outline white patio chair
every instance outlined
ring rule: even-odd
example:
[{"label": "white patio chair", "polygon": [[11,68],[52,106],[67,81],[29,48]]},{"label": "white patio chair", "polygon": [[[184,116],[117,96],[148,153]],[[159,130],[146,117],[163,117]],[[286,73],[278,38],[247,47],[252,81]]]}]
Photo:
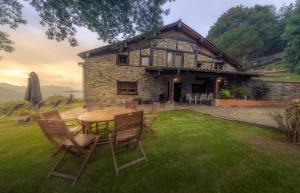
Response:
[{"label": "white patio chair", "polygon": [[200,104],[207,104],[208,98],[207,94],[205,93],[201,93],[200,98]]},{"label": "white patio chair", "polygon": [[209,93],[207,97],[207,102],[210,106],[211,105],[213,100],[214,100],[214,94],[213,93]]},{"label": "white patio chair", "polygon": [[197,92],[194,96],[195,104],[199,103],[197,102],[201,103],[200,100],[200,96]]},{"label": "white patio chair", "polygon": [[195,102],[195,98],[191,95],[193,94],[186,94],[186,102],[190,104],[193,104],[191,103]]}]

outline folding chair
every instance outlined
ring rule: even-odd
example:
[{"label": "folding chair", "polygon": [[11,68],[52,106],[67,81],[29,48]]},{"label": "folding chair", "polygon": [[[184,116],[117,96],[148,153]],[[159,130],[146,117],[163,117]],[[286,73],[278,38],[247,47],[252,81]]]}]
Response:
[{"label": "folding chair", "polygon": [[158,114],[160,107],[160,103],[154,102],[152,106],[151,113],[147,115],[144,116],[144,120],[143,125],[145,129],[145,131],[149,131],[153,133],[155,136],[156,134],[157,133],[153,130],[152,126],[158,115]]},{"label": "folding chair", "polygon": [[[115,116],[115,129],[114,133],[109,135],[109,139],[114,163],[114,168],[117,175],[118,175],[119,171],[127,167],[137,163],[143,160],[147,160],[146,156],[143,149],[140,141],[141,135],[143,128],[143,111],[137,111],[139,112],[135,112],[127,114],[119,115]],[[117,154],[124,150],[128,150],[130,148],[136,149],[137,146],[139,146],[142,154],[142,156],[135,160],[121,166],[118,166],[116,158],[116,154]]]},{"label": "folding chair", "polygon": [[[54,176],[63,178],[68,179],[73,181],[73,185],[76,183],[83,171],[86,166],[88,161],[95,149],[98,139],[99,141],[99,136],[88,134],[79,134],[75,136],[70,132],[66,124],[61,120],[37,120],[40,127],[48,139],[52,144],[58,148],[58,152],[56,154],[60,151],[64,151],[63,155],[59,159],[49,173],[47,178]],[[57,171],[58,166],[60,165],[67,153],[78,156],[81,155],[85,156],[84,160],[76,174],[74,175],[67,174]]]},{"label": "folding chair", "polygon": [[[58,111],[56,110],[51,111],[45,112],[41,114],[42,119],[53,120],[63,120]],[[82,132],[82,126],[72,127],[70,127],[72,125],[68,124],[70,132],[74,135],[78,134],[81,130]],[[78,123],[80,124],[79,120]]]},{"label": "folding chair", "polygon": [[131,102],[126,101],[125,104],[125,108],[129,108],[132,109],[137,110],[138,106],[138,102],[133,101]]}]

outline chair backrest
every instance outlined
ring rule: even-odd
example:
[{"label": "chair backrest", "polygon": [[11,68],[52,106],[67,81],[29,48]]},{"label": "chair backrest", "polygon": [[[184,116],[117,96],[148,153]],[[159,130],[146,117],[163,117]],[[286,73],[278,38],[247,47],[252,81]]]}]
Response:
[{"label": "chair backrest", "polygon": [[51,111],[45,112],[41,114],[42,119],[53,120],[62,120],[62,119],[58,111],[56,110]]},{"label": "chair backrest", "polygon": [[157,114],[159,112],[160,108],[160,103],[154,102],[152,106],[151,113],[152,114]]},{"label": "chair backrest", "polygon": [[143,127],[143,111],[136,111],[138,112],[128,113],[129,114],[116,115],[114,118],[115,125],[114,138],[114,148],[116,148],[116,144],[118,143],[117,138],[118,136],[127,131],[129,131],[129,132],[135,129],[137,131],[137,135],[133,137],[135,138],[134,142],[137,143],[140,139]]},{"label": "chair backrest", "polygon": [[214,94],[213,93],[209,93],[208,96],[208,100],[213,100],[214,98]]},{"label": "chair backrest", "polygon": [[80,147],[76,141],[74,139],[72,134],[69,130],[67,126],[64,121],[60,120],[53,120],[41,119],[36,121],[38,122],[38,123],[43,132],[52,144],[53,144],[58,147],[60,147],[61,146],[63,142],[69,141],[70,142],[72,146],[79,147]]},{"label": "chair backrest", "polygon": [[190,94],[186,94],[186,99],[191,100],[192,99],[192,95]]},{"label": "chair backrest", "polygon": [[206,93],[202,93],[200,96],[200,100],[207,100],[207,94]]},{"label": "chair backrest", "polygon": [[103,109],[104,105],[103,107],[103,104],[99,103],[88,103],[86,106],[88,112],[94,111],[97,110]]},{"label": "chair backrest", "polygon": [[134,101],[129,101],[131,102],[127,101],[125,103],[125,108],[129,108],[132,109],[137,110],[138,104],[138,102]]}]

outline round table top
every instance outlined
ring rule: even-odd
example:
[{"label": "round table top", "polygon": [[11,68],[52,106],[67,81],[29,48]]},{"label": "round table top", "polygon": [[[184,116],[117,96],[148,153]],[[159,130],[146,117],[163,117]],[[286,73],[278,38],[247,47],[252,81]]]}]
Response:
[{"label": "round table top", "polygon": [[114,116],[123,114],[135,112],[136,110],[128,108],[120,107],[106,107],[100,110],[97,110],[89,112],[87,112],[83,114],[78,117],[79,120],[85,122],[101,122],[110,121],[114,120]]}]

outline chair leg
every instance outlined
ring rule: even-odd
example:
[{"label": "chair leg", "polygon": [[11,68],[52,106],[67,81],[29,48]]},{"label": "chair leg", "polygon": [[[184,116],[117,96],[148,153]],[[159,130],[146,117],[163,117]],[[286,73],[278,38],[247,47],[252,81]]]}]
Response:
[{"label": "chair leg", "polygon": [[145,158],[146,161],[148,161],[147,157],[146,156],[140,141],[139,140],[139,145],[144,158]]},{"label": "chair leg", "polygon": [[60,164],[67,153],[67,150],[66,150],[56,163],[49,173],[47,177],[47,179],[53,174],[59,165]]},{"label": "chair leg", "polygon": [[111,150],[114,163],[114,169],[116,174],[118,175],[118,168],[116,159],[113,145],[112,140],[110,135],[109,138],[109,139]]},{"label": "chair leg", "polygon": [[95,149],[100,136],[97,136],[94,142],[92,147],[87,153],[83,163],[82,164],[79,170],[76,175],[74,180],[73,181],[73,185],[75,184],[81,175],[83,171],[87,164],[87,163]]}]

